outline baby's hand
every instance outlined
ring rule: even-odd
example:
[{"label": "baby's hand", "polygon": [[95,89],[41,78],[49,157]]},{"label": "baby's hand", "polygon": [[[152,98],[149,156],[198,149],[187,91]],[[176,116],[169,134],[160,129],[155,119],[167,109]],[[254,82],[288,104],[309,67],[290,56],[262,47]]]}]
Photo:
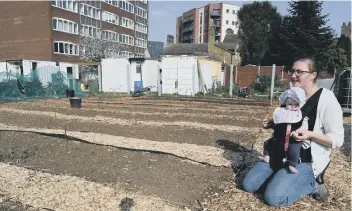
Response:
[{"label": "baby's hand", "polygon": [[294,137],[296,141],[302,141],[312,139],[310,138],[311,136],[311,131],[305,130],[297,130],[293,132],[292,135]]},{"label": "baby's hand", "polygon": [[261,158],[259,159],[267,163],[269,163],[270,159],[271,158],[267,155],[266,156],[262,156],[258,157]]},{"label": "baby's hand", "polygon": [[272,125],[272,119],[266,118],[262,121],[262,127],[265,129],[269,129]]}]

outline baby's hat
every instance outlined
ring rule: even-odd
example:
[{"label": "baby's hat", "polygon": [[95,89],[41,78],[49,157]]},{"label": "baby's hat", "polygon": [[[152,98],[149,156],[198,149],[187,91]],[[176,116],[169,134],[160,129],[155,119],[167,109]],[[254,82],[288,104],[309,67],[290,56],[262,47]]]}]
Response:
[{"label": "baby's hat", "polygon": [[305,103],[306,99],[305,92],[302,88],[297,87],[293,87],[289,89],[288,89],[280,95],[280,105],[284,105],[286,100],[288,97],[294,100],[299,104],[301,108]]}]

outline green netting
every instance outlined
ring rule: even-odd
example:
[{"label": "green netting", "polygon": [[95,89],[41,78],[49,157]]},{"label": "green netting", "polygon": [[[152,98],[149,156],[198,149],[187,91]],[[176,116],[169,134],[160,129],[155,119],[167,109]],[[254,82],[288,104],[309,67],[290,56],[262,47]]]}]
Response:
[{"label": "green netting", "polygon": [[[80,88],[79,82],[76,79],[64,72],[60,71],[58,67],[52,66],[45,66],[36,69],[29,74],[25,76],[17,74],[6,72],[0,72],[0,101],[18,101],[30,99],[57,98],[67,97],[66,90],[74,90],[75,96],[80,97],[84,97],[84,94]],[[19,88],[17,78],[21,82],[25,90],[25,94],[22,94]]]}]

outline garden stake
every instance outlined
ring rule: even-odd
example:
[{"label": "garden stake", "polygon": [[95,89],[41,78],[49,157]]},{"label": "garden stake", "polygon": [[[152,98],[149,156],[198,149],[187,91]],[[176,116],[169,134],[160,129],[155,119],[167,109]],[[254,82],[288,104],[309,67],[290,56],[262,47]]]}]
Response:
[{"label": "garden stake", "polygon": [[68,139],[66,131],[67,129],[67,122],[65,125],[65,135],[66,141]]}]

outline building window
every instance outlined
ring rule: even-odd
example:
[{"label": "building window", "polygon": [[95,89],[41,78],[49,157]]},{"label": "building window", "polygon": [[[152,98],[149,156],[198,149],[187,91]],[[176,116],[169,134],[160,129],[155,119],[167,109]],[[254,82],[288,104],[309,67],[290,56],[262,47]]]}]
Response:
[{"label": "building window", "polygon": [[227,19],[226,22],[227,26],[229,23],[229,21]]},{"label": "building window", "polygon": [[200,15],[200,25],[202,25],[202,12]]},{"label": "building window", "polygon": [[135,55],[131,52],[126,51],[122,51],[120,52],[119,53],[119,57],[122,58],[133,58],[134,56]]},{"label": "building window", "polygon": [[98,9],[89,5],[83,4],[82,3],[80,10],[80,14],[83,15],[93,18],[100,20],[100,9]]},{"label": "building window", "polygon": [[67,10],[69,11],[76,12],[78,11],[77,2],[74,0],[52,0],[54,1],[50,1],[52,2],[52,6]]},{"label": "building window", "polygon": [[52,20],[53,28],[54,30],[63,32],[68,33],[74,34],[78,34],[78,24],[74,22],[60,18],[53,18]]},{"label": "building window", "polygon": [[232,21],[232,25],[235,25],[235,23],[236,22]]},{"label": "building window", "polygon": [[134,23],[135,25],[134,21],[131,20],[127,18],[123,17],[121,17],[120,20],[120,25],[123,27],[131,29],[134,29]]},{"label": "building window", "polygon": [[87,25],[85,25],[81,24],[80,30],[81,28],[81,33],[79,34],[86,36],[97,37],[100,32],[100,29],[99,28]]},{"label": "building window", "polygon": [[127,11],[131,13],[134,13],[134,5],[130,3],[125,0],[120,0],[119,5],[121,9]]},{"label": "building window", "polygon": [[119,41],[119,34],[113,31],[105,30],[103,32],[103,39],[110,41],[117,42]]},{"label": "building window", "polygon": [[119,25],[119,17],[116,15],[112,13],[105,11],[102,14],[102,20],[106,22],[113,23],[111,24]]},{"label": "building window", "polygon": [[234,10],[232,10],[232,14],[234,14],[235,16],[236,12],[235,10]]},{"label": "building window", "polygon": [[229,13],[229,9],[228,10],[227,8],[226,13]]},{"label": "building window", "polygon": [[102,0],[106,3],[112,5],[116,7],[119,7],[119,1],[117,0]]},{"label": "building window", "polygon": [[61,41],[54,41],[54,53],[56,54],[73,55],[79,55],[78,46],[78,45],[73,43]]},{"label": "building window", "polygon": [[141,17],[147,19],[147,11],[142,8],[138,7],[136,7],[136,15]]},{"label": "building window", "polygon": [[119,37],[119,41],[122,45],[123,44],[134,46],[134,37],[124,34],[120,34]]},{"label": "building window", "polygon": [[142,72],[141,69],[141,64],[142,63],[138,62],[136,64],[136,73],[141,73]]},{"label": "building window", "polygon": [[147,41],[143,39],[137,38],[136,41],[136,46],[139,47],[143,48],[147,48]]},{"label": "building window", "polygon": [[146,34],[147,34],[147,32],[148,30],[146,25],[140,23],[136,23],[136,27],[135,25],[136,29],[136,31],[139,32]]}]

